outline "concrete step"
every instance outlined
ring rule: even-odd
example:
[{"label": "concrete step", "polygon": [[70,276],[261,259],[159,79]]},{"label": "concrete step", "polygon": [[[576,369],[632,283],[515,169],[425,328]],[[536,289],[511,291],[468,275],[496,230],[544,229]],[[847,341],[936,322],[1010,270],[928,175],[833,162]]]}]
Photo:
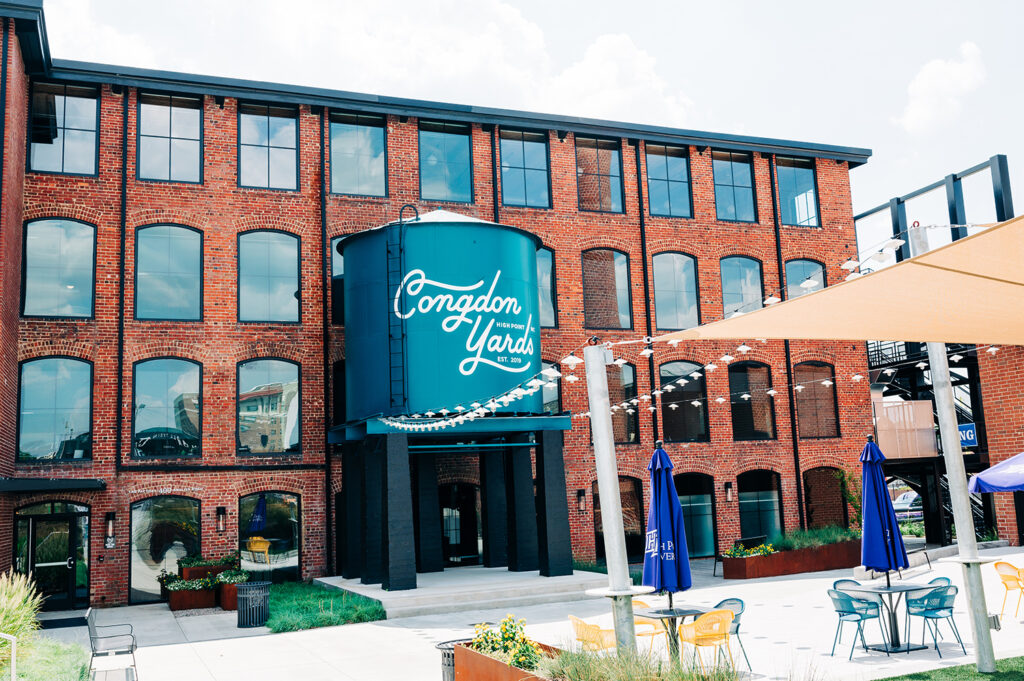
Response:
[{"label": "concrete step", "polygon": [[508,610],[514,614],[514,608],[540,604],[557,603],[567,603],[601,597],[588,596],[583,592],[558,594],[556,599],[550,594],[479,600],[440,603],[420,606],[397,606],[386,609],[388,619],[426,615],[494,609]]}]

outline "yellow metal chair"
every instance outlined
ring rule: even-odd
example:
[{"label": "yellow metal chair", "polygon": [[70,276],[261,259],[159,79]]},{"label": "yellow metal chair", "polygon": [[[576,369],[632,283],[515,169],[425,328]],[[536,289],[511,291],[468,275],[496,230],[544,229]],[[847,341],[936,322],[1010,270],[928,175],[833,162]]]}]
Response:
[{"label": "yellow metal chair", "polygon": [[266,564],[270,565],[269,553],[270,541],[260,536],[253,536],[247,540],[247,548],[254,558],[256,554],[262,554]]},{"label": "yellow metal chair", "polygon": [[700,648],[713,648],[715,652],[715,661],[717,667],[717,658],[724,650],[732,668],[736,667],[731,653],[729,633],[734,614],[731,610],[714,610],[700,616],[692,623],[679,625],[680,642],[694,646],[694,656],[698,662],[702,673],[707,674],[700,652]]},{"label": "yellow metal chair", "polygon": [[994,563],[994,567],[1001,581],[1004,588],[1004,597],[1000,612],[1001,616],[1005,608],[1007,597],[1010,591],[1016,590],[1018,593],[1018,600],[1015,612],[1015,618],[1019,611],[1022,595],[1023,595],[1021,570],[1009,563],[1004,561],[999,561]]},{"label": "yellow metal chair", "polygon": [[600,651],[616,648],[616,639],[614,630],[601,629],[598,625],[589,623],[569,614],[569,619],[572,625],[577,640],[585,651]]},{"label": "yellow metal chair", "polygon": [[[657,622],[644,618],[635,617],[634,621],[635,635],[639,638],[649,638],[650,642],[650,652],[653,652],[655,640],[658,636],[665,636],[667,645],[667,637],[668,633],[664,626]],[[632,603],[633,609],[640,608],[646,609],[650,607],[646,602],[637,599],[633,599]]]}]

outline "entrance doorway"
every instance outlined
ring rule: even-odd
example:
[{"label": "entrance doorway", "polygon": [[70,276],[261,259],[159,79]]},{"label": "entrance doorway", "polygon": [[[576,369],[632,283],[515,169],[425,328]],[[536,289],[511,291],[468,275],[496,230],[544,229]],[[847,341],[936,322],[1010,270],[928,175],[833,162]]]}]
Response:
[{"label": "entrance doorway", "polygon": [[43,607],[46,611],[88,607],[89,597],[89,563],[88,559],[89,523],[89,511],[87,506],[68,502],[42,502],[15,511],[15,569],[19,572],[32,574],[40,592],[44,597]]},{"label": "entrance doorway", "polygon": [[715,516],[714,484],[711,476],[700,473],[681,473],[674,477],[675,488],[683,510],[684,525],[688,551],[690,558],[710,557],[715,555],[717,546]]},{"label": "entrance doorway", "polygon": [[479,486],[467,483],[452,483],[438,485],[439,501],[442,523],[442,544],[445,567],[476,565],[481,563],[482,539],[480,519],[480,501]]}]

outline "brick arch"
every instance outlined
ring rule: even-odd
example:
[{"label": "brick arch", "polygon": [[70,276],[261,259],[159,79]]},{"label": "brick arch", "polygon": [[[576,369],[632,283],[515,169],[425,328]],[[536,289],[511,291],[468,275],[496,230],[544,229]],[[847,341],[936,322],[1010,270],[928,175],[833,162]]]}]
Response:
[{"label": "brick arch", "polygon": [[734,256],[748,257],[759,261],[763,272],[776,265],[775,255],[767,249],[749,242],[733,243],[710,249],[703,259],[711,263],[718,269],[718,263],[724,258]]},{"label": "brick arch", "polygon": [[201,501],[211,492],[208,486],[192,477],[187,480],[184,485],[180,480],[159,481],[159,479],[141,480],[130,483],[118,491],[118,503],[130,505],[151,498],[168,496],[173,497],[181,497]]},{"label": "brick arch", "polygon": [[[83,203],[46,202],[26,204],[23,214],[23,221],[27,223],[39,220],[50,219],[67,219],[76,220],[97,227],[103,221],[104,213]],[[110,215],[111,220],[116,216]]]},{"label": "brick arch", "polygon": [[[239,498],[262,492],[279,492],[292,494],[302,497],[315,493],[307,488],[311,484],[298,477],[287,475],[272,474],[253,479],[245,479],[235,486],[234,493]],[[316,481],[314,489],[319,489],[320,482]]]},{"label": "brick arch", "polygon": [[18,362],[59,355],[77,358],[95,363],[98,357],[98,348],[95,343],[79,341],[71,338],[48,337],[35,340],[18,345]]},{"label": "brick arch", "polygon": [[256,341],[248,343],[242,343],[238,350],[236,361],[240,363],[256,359],[273,358],[279,358],[291,361],[300,365],[307,355],[295,344],[281,341]]},{"label": "brick arch", "polygon": [[177,357],[198,362],[202,364],[211,363],[220,357],[212,352],[209,347],[202,343],[182,340],[176,340],[170,341],[159,338],[140,344],[131,344],[130,348],[126,348],[125,357],[126,365],[151,358],[162,357]]},{"label": "brick arch", "polygon": [[135,211],[129,214],[126,219],[126,229],[134,231],[139,228],[156,225],[170,225],[188,227],[204,232],[217,227],[211,223],[207,215],[200,211],[177,207],[173,211],[162,207],[155,207]]},{"label": "brick arch", "polygon": [[80,492],[76,493],[63,492],[45,493],[39,492],[23,498],[12,500],[12,511],[16,511],[23,507],[38,503],[56,501],[80,504],[88,507],[90,512],[99,505],[96,500],[89,497],[87,493]]},{"label": "brick arch", "polygon": [[273,230],[287,233],[297,237],[308,231],[301,223],[282,218],[280,214],[273,212],[247,214],[233,223],[234,231],[238,234],[251,231],[264,230]]},{"label": "brick arch", "polygon": [[824,348],[815,348],[811,349],[804,349],[793,353],[791,359],[793,366],[806,362],[822,362],[833,366],[833,370],[838,361],[835,353]]}]

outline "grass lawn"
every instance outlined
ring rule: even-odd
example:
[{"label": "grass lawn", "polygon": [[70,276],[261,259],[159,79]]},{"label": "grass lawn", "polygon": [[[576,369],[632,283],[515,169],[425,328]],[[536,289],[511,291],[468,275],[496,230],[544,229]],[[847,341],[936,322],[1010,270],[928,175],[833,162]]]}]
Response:
[{"label": "grass lawn", "polygon": [[[17,667],[17,681],[85,681],[89,678],[88,671],[89,653],[80,645],[62,643],[38,634],[33,634],[24,641],[19,641]],[[0,679],[6,680],[10,678],[9,660],[5,659],[0,665]]]},{"label": "grass lawn", "polygon": [[979,674],[976,669],[976,665],[972,664],[933,670],[879,680],[882,681],[956,681],[973,680],[1024,681],[1024,657],[1016,657],[997,660],[997,674]]},{"label": "grass lawn", "polygon": [[385,619],[385,611],[378,601],[350,593],[301,582],[287,582],[271,586],[269,600],[270,613],[267,626],[275,633]]}]

